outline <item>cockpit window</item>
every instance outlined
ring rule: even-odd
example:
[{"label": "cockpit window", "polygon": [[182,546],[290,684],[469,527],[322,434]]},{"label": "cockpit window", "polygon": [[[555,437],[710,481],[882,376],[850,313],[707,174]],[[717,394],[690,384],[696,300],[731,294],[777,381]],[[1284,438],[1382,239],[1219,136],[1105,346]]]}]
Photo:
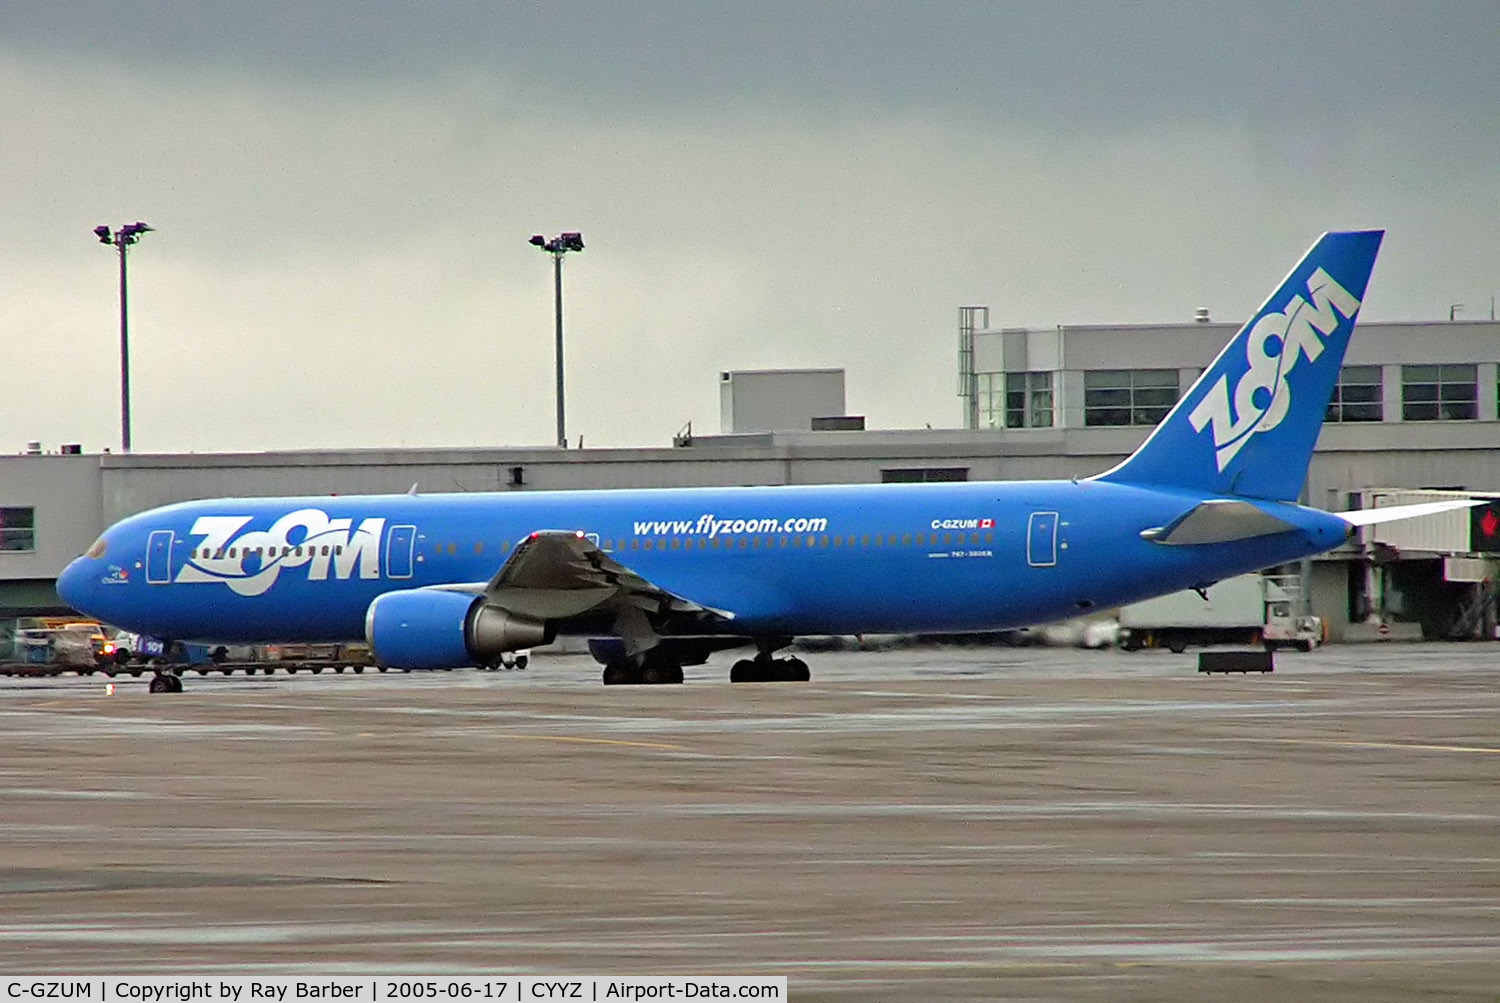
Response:
[{"label": "cockpit window", "polygon": [[101,536],[87,551],[85,556],[91,559],[100,559],[105,555],[107,548],[107,542],[105,537]]}]

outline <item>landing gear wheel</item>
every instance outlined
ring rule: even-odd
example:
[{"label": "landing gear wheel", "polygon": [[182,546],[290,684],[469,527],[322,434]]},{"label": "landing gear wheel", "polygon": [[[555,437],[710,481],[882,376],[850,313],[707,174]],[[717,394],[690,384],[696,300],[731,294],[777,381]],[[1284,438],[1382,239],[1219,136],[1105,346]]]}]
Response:
[{"label": "landing gear wheel", "polygon": [[183,688],[181,680],[178,676],[168,673],[159,673],[154,675],[148,685],[148,693],[181,693]]},{"label": "landing gear wheel", "polygon": [[754,659],[745,659],[735,662],[731,669],[730,678],[731,683],[746,682],[810,682],[810,670],[806,663],[799,658],[775,659],[765,656],[761,656]]},{"label": "landing gear wheel", "polygon": [[650,659],[639,669],[639,682],[646,684],[681,684],[684,678],[681,666],[674,662],[661,659]]},{"label": "landing gear wheel", "polygon": [[602,673],[603,685],[623,685],[633,683],[638,681],[636,669],[630,662],[622,660],[608,663]]}]

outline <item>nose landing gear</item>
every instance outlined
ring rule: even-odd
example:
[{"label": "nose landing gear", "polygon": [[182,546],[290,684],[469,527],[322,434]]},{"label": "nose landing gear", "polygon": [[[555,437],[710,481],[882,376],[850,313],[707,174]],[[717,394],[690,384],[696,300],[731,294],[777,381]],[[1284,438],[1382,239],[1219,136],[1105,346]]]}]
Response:
[{"label": "nose landing gear", "polygon": [[180,677],[170,671],[158,671],[148,684],[148,693],[179,693],[183,691],[183,685]]}]

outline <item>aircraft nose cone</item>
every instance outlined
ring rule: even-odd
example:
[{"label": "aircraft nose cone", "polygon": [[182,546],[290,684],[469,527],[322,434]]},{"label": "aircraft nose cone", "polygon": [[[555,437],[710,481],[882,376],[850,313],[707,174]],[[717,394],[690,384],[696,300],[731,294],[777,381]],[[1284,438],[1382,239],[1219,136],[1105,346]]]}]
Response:
[{"label": "aircraft nose cone", "polygon": [[92,560],[80,557],[69,564],[58,577],[56,584],[57,593],[70,607],[81,612],[87,612],[89,592],[87,585],[90,578]]}]

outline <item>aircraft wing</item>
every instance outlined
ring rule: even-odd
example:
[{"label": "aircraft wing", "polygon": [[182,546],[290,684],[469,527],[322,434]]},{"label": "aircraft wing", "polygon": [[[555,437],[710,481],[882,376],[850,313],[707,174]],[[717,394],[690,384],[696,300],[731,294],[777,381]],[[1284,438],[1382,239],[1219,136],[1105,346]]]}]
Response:
[{"label": "aircraft wing", "polygon": [[620,563],[581,532],[549,530],[535,532],[520,542],[489,583],[457,584],[443,588],[486,595],[488,602],[518,616],[540,621],[568,619],[606,609],[634,608],[653,618],[684,618],[697,623],[733,620],[733,612],[708,607],[653,583]]}]

